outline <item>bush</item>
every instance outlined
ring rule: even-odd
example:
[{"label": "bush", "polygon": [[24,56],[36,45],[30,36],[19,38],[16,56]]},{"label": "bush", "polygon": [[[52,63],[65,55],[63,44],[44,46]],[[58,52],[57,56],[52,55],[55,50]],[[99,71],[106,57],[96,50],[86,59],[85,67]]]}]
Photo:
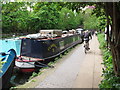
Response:
[{"label": "bush", "polygon": [[106,48],[106,43],[104,38],[104,34],[98,34],[98,39],[100,43],[100,44],[99,48],[102,49]]},{"label": "bush", "polygon": [[115,76],[113,68],[112,60],[112,56],[110,52],[110,50],[106,49],[106,43],[104,39],[104,34],[99,34],[98,37],[98,39],[100,43],[100,49],[102,50],[103,56],[103,63],[105,67],[105,69],[103,69],[103,75],[102,73],[103,81],[102,79],[100,86],[99,84],[99,88],[120,88],[120,77]]}]

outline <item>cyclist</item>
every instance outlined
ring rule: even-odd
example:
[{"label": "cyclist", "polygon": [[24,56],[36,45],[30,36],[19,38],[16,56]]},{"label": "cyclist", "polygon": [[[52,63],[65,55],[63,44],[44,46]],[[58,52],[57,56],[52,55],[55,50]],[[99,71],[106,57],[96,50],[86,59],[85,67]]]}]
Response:
[{"label": "cyclist", "polygon": [[87,30],[85,31],[83,37],[84,35],[84,42],[85,40],[86,48],[84,44],[84,46],[87,50],[91,49],[89,47],[89,43],[90,37],[92,40],[92,36],[90,31]]}]

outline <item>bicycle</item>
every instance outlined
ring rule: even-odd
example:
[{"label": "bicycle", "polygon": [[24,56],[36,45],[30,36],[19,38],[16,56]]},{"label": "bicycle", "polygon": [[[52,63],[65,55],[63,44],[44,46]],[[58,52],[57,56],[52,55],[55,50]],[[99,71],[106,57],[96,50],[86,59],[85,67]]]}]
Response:
[{"label": "bicycle", "polygon": [[90,50],[89,45],[89,41],[85,41],[84,46],[85,55],[87,52],[88,51]]}]

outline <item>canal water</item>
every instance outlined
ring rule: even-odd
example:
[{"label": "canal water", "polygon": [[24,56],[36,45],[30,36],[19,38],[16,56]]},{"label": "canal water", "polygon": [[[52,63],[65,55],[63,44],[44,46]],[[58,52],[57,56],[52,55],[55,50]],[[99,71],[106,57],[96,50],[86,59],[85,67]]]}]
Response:
[{"label": "canal water", "polygon": [[14,86],[22,85],[29,81],[29,79],[32,75],[32,72],[26,73],[18,72],[14,72],[11,78],[10,84],[11,82],[11,87],[16,87]]}]

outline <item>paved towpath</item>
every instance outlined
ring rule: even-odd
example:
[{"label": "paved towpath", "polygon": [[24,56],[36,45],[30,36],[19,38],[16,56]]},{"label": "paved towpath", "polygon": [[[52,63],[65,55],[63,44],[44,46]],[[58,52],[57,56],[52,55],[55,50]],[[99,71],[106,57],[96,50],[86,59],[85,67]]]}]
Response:
[{"label": "paved towpath", "polygon": [[90,51],[86,54],[85,55],[83,45],[79,45],[75,47],[75,49],[70,52],[70,54],[64,57],[60,65],[58,65],[56,69],[55,67],[53,71],[52,69],[52,73],[48,73],[50,74],[43,77],[45,78],[34,87],[37,88],[98,88],[98,84],[99,84],[102,78],[101,79],[102,72],[102,68],[103,66],[101,65],[102,61],[102,58],[101,53],[99,49],[99,44],[96,36],[94,36],[92,40],[90,42]]}]

